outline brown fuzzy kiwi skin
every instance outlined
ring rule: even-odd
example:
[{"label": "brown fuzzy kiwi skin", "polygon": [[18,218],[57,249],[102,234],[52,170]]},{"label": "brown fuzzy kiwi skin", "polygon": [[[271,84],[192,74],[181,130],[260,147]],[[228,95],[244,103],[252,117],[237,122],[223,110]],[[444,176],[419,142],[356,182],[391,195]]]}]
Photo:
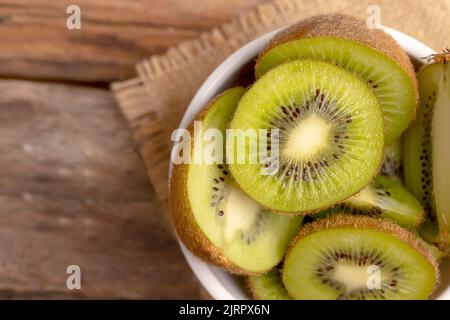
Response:
[{"label": "brown fuzzy kiwi skin", "polygon": [[172,224],[178,236],[185,246],[195,255],[201,259],[223,268],[234,274],[247,275],[255,275],[260,274],[247,271],[235,265],[224,256],[223,252],[210,241],[196,223],[192,210],[189,203],[188,193],[186,187],[189,168],[188,164],[182,164],[173,166],[171,181],[171,193],[169,197],[169,203],[170,207]]},{"label": "brown fuzzy kiwi skin", "polygon": [[409,231],[386,219],[382,218],[375,218],[364,216],[355,216],[343,213],[338,213],[336,214],[324,219],[320,219],[303,226],[295,238],[291,243],[286,256],[288,256],[297,242],[301,239],[311,234],[322,230],[329,229],[351,228],[360,229],[374,230],[391,234],[395,237],[404,242],[416,250],[426,258],[435,270],[437,281],[439,278],[439,264],[432,252],[422,244],[414,234]]},{"label": "brown fuzzy kiwi skin", "polygon": [[[169,204],[171,215],[171,219],[172,225],[183,244],[195,255],[201,259],[217,266],[221,267],[234,274],[241,275],[260,275],[270,270],[266,270],[262,272],[252,272],[241,268],[233,263],[224,256],[223,252],[212,243],[206,236],[197,224],[189,202],[189,198],[187,188],[189,164],[181,164],[179,165],[173,165],[169,183]],[[204,117],[206,113],[220,96],[220,95],[215,98],[196,116],[195,121],[201,121]],[[193,137],[193,120],[187,129]],[[191,149],[194,147],[191,144]]]},{"label": "brown fuzzy kiwi skin", "polygon": [[340,38],[353,41],[374,49],[395,61],[407,74],[411,80],[414,88],[417,103],[419,98],[418,89],[418,84],[413,65],[404,51],[390,35],[379,29],[369,29],[365,21],[361,19],[347,15],[339,14],[328,14],[315,16],[301,21],[278,33],[268,44],[259,55],[256,64],[257,65],[264,54],[273,48],[283,43],[304,38],[308,38],[324,36],[328,36]]},{"label": "brown fuzzy kiwi skin", "polygon": [[[434,63],[446,65],[449,61],[450,63],[450,50],[447,46],[447,48],[442,51],[444,52],[433,54],[432,54],[421,59],[425,59],[427,63]],[[424,65],[423,64],[422,69],[426,67],[428,65]]]}]

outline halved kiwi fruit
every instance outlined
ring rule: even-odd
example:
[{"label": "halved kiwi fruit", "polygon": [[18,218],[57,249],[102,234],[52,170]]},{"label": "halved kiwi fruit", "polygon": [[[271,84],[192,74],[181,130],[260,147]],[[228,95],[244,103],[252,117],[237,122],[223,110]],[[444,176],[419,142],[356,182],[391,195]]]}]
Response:
[{"label": "halved kiwi fruit", "polygon": [[432,293],[437,283],[439,274],[437,262],[431,252],[420,243],[412,233],[387,220],[360,216],[342,215],[317,220],[303,227],[293,244],[285,259],[282,274],[282,281],[290,296],[296,299],[427,299]]},{"label": "halved kiwi fruit", "polygon": [[400,140],[396,140],[391,144],[385,147],[383,158],[383,162],[380,170],[380,174],[392,179],[400,183],[403,183],[403,172],[402,161],[401,148],[402,148]]},{"label": "halved kiwi fruit", "polygon": [[287,292],[282,282],[279,268],[275,267],[270,271],[264,274],[260,275],[249,276],[246,281],[248,288],[253,298],[257,300],[292,300],[292,299]]},{"label": "halved kiwi fruit", "polygon": [[355,214],[363,214],[371,216],[378,216],[390,219],[401,226],[408,228],[415,228],[424,220],[424,211],[420,202],[408,190],[398,183],[386,177],[380,175],[375,178],[373,182],[367,186],[362,190],[353,196],[349,198],[332,210]]},{"label": "halved kiwi fruit", "polygon": [[362,79],[367,82],[381,103],[384,111],[384,115],[387,144],[394,142],[408,126],[414,116],[418,97],[417,90],[417,82],[412,64],[402,48],[387,34],[383,31],[378,29],[369,29],[364,20],[340,14],[316,16],[302,21],[277,34],[261,53],[258,58],[255,68],[257,79],[274,67],[287,61],[302,58],[317,59],[331,62],[356,74]]},{"label": "halved kiwi fruit", "polygon": [[[259,144],[265,138],[255,134],[257,142],[245,139],[243,148],[236,147],[231,152],[227,146],[227,154],[230,170],[240,188],[256,201],[266,208],[282,212],[308,213],[332,206],[359,191],[371,181],[376,174],[381,164],[384,144],[383,133],[383,119],[381,106],[370,88],[361,80],[350,72],[326,62],[307,60],[298,60],[279,65],[268,72],[256,82],[244,95],[239,103],[230,125],[235,132],[253,132],[257,130],[267,130],[267,156],[261,156],[261,148],[257,152],[251,143]],[[279,148],[272,146],[272,133],[274,129],[279,142]],[[238,162],[238,152],[244,153],[245,161]],[[279,156],[272,158],[273,149],[279,149]],[[257,163],[251,163],[251,158],[258,158]],[[265,168],[270,174],[261,174]]]},{"label": "halved kiwi fruit", "polygon": [[450,248],[450,198],[448,194],[450,187],[450,172],[449,168],[450,158],[450,67],[448,62],[450,58],[450,52],[434,56],[439,61],[425,66],[418,73],[419,86],[421,99],[417,117],[405,134],[403,141],[403,161],[405,185],[422,201],[427,215],[428,220],[423,228],[423,233],[426,238],[438,243],[444,248]]},{"label": "halved kiwi fruit", "polygon": [[201,149],[198,145],[202,146],[204,151],[211,147],[211,140],[205,138],[205,133],[210,129],[219,130],[220,134],[225,138],[225,129],[241,97],[245,93],[245,88],[233,88],[216,97],[195,120],[202,121],[202,129],[195,133],[192,123],[189,129],[195,141],[200,141],[204,137],[203,144],[190,143],[194,146],[191,153],[192,163],[186,164],[174,165],[170,181],[170,205],[174,226],[182,242],[195,254],[203,259],[225,268],[232,272],[242,274],[258,274],[269,270],[280,262],[291,239],[297,230],[302,221],[301,217],[290,217],[273,214],[263,209],[235,186],[225,164],[209,164],[205,161],[195,162],[195,154]]}]

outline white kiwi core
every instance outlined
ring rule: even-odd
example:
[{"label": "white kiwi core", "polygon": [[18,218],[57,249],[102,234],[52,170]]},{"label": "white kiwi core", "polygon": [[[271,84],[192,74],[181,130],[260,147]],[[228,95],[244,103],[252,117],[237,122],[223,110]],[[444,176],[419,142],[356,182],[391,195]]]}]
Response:
[{"label": "white kiwi core", "polygon": [[224,235],[226,241],[231,241],[236,233],[240,231],[244,231],[250,228],[255,222],[257,220],[258,214],[260,211],[260,207],[247,196],[237,189],[233,187],[228,195],[226,204],[225,209],[225,226]]},{"label": "white kiwi core", "polygon": [[367,288],[368,272],[367,274],[367,266],[364,267],[356,266],[350,262],[339,262],[335,267],[334,271],[331,275],[331,279],[332,279],[345,285],[347,291],[349,291]]},{"label": "white kiwi core", "polygon": [[311,115],[299,123],[296,127],[291,130],[286,146],[283,151],[285,157],[300,159],[305,159],[310,158],[327,147],[328,144],[331,127],[324,119],[316,115]]}]

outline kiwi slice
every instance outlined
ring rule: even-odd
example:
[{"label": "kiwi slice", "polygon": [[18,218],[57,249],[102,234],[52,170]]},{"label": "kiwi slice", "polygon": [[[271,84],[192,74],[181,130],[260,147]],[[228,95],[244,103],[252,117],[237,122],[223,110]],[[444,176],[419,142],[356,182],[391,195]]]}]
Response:
[{"label": "kiwi slice", "polygon": [[[273,214],[262,208],[236,187],[225,164],[208,164],[204,161],[193,161],[189,164],[174,165],[170,182],[170,200],[171,212],[175,228],[182,242],[195,254],[203,259],[223,267],[234,273],[245,274],[255,274],[270,270],[280,262],[291,239],[296,232],[302,221],[302,217],[290,217]],[[194,157],[198,148],[195,142],[200,140],[207,130],[212,129],[219,130],[225,138],[225,129],[245,89],[237,87],[226,91],[214,99],[195,120],[202,121],[202,131],[194,132],[192,123],[189,129],[194,136],[192,155]],[[204,137],[202,149],[206,151],[211,142]]]},{"label": "kiwi slice", "polygon": [[390,178],[400,183],[403,183],[403,172],[401,152],[401,148],[402,148],[400,140],[396,140],[391,144],[385,147],[382,165],[380,169],[380,174]]},{"label": "kiwi slice", "polygon": [[424,227],[424,235],[427,239],[432,240],[444,248],[450,248],[450,198],[448,194],[450,187],[450,171],[448,167],[450,163],[450,146],[449,142],[450,132],[450,67],[448,63],[450,59],[450,52],[435,55],[436,62],[425,66],[418,73],[419,86],[421,99],[417,117],[405,134],[403,141],[403,163],[405,184],[417,198],[421,200],[426,212],[427,222]]},{"label": "kiwi slice", "polygon": [[385,218],[389,218],[401,226],[408,228],[414,228],[422,222],[424,217],[424,212],[421,203],[405,188],[400,184],[389,178],[380,175],[375,178],[373,182],[367,186],[357,194],[349,198],[332,210],[356,214],[363,214],[373,216],[380,216]]},{"label": "kiwi slice", "polygon": [[[276,267],[265,274],[250,276],[246,279],[248,289],[253,299],[258,300],[292,300],[292,297],[287,292],[282,282],[281,271],[278,267]],[[441,262],[447,255],[434,245],[428,243],[416,234],[418,242],[430,252],[437,262]]]},{"label": "kiwi slice", "polygon": [[286,257],[283,268],[282,279],[284,285],[289,294],[295,299],[426,299],[432,294],[437,283],[439,274],[438,265],[432,253],[420,243],[412,233],[387,220],[368,217],[338,214],[325,219],[317,220],[303,227]]},{"label": "kiwi slice", "polygon": [[253,298],[257,300],[292,300],[283,285],[281,281],[281,277],[279,268],[275,267],[270,271],[262,275],[256,275],[247,277],[247,285],[250,292]]},{"label": "kiwi slice", "polygon": [[381,103],[384,111],[384,117],[386,128],[386,143],[389,144],[399,137],[408,126],[414,115],[418,97],[417,90],[417,82],[412,64],[402,48],[387,34],[383,30],[367,28],[366,21],[349,16],[338,14],[317,16],[304,20],[288,28],[276,35],[259,56],[255,67],[256,77],[260,77],[275,66],[288,61],[301,58],[317,59],[331,62],[356,74],[362,79],[367,82]]},{"label": "kiwi slice", "polygon": [[[236,147],[233,152],[227,148],[228,163],[232,174],[241,189],[264,207],[281,212],[308,213],[329,207],[359,191],[371,181],[381,165],[383,149],[383,120],[381,107],[373,93],[364,82],[349,72],[326,62],[307,60],[297,60],[275,67],[258,80],[241,99],[229,127],[237,132],[267,130],[267,156],[261,156],[261,149],[256,155],[250,139],[245,139],[245,147]],[[272,131],[278,138],[278,157],[272,157]],[[245,153],[245,161],[238,162],[237,152]],[[259,135],[255,135],[259,142],[265,140]],[[265,168],[272,174],[261,174]],[[249,160],[258,157],[257,164]]]},{"label": "kiwi slice", "polygon": [[[413,229],[409,226],[405,226],[410,229],[408,230],[416,235],[418,241],[432,253],[436,260],[440,262],[444,258],[448,256],[447,252],[442,251],[436,246],[432,244],[424,237],[422,233],[419,233],[417,229]],[[314,215],[313,221],[320,219],[324,219],[329,217],[334,214],[360,214],[368,216],[375,217],[366,211],[352,210],[347,207],[343,209],[336,207],[336,208],[325,210],[319,213]],[[386,215],[386,216],[381,215],[378,217],[390,219],[393,222],[402,226],[400,223],[393,218]],[[305,219],[304,223],[308,223],[306,219]],[[419,226],[420,228],[423,224]]]}]

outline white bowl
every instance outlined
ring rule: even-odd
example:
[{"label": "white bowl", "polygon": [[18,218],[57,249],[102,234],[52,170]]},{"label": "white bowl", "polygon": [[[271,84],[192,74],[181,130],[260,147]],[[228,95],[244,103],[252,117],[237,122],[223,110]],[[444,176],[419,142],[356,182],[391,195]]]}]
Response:
[{"label": "white bowl", "polygon": [[[232,54],[221,64],[215,69],[202,85],[193,98],[186,111],[181,123],[180,128],[186,128],[200,110],[216,95],[230,86],[237,77],[239,73],[240,69],[256,57],[260,51],[279,30],[276,30],[265,34],[247,44]],[[247,292],[243,289],[236,277],[219,268],[211,265],[197,258],[180,242],[181,249],[189,265],[201,283],[213,298],[218,300],[227,299],[249,299]],[[386,32],[391,35],[410,56],[418,62],[420,62],[422,57],[435,53],[432,49],[428,47],[419,41],[403,33],[393,29],[382,27]],[[447,266],[441,270],[443,277],[439,291],[436,295],[436,299],[450,299],[450,287],[448,286],[450,275],[450,268]]]}]

